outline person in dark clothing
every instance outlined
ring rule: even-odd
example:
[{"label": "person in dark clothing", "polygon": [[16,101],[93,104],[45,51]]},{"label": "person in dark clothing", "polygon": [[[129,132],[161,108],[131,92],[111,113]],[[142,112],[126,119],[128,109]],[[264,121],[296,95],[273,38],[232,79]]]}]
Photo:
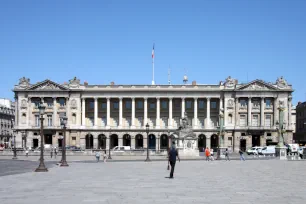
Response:
[{"label": "person in dark clothing", "polygon": [[172,179],[173,178],[174,170],[176,162],[176,159],[177,157],[180,163],[180,160],[177,149],[175,147],[175,142],[173,142],[172,145],[172,147],[170,148],[168,156],[170,165],[171,166],[170,177],[168,177]]}]

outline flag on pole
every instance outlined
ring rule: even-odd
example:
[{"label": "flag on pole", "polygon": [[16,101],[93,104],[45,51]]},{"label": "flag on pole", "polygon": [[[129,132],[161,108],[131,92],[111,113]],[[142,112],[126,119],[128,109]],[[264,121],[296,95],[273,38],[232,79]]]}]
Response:
[{"label": "flag on pole", "polygon": [[152,60],[154,57],[154,45],[153,43],[152,56]]}]

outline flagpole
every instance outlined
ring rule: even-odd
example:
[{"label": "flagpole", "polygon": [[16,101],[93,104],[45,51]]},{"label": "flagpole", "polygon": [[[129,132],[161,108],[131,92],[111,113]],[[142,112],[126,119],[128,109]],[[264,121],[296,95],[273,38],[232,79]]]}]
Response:
[{"label": "flagpole", "polygon": [[155,54],[154,45],[153,43],[152,57],[152,85],[155,85],[154,76],[154,62]]}]

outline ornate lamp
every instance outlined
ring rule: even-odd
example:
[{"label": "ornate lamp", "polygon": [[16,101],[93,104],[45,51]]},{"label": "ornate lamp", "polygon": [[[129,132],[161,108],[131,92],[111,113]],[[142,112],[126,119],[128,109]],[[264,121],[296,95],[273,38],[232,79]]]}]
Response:
[{"label": "ornate lamp", "polygon": [[149,136],[148,138],[149,132],[149,125],[147,122],[146,126],[147,140],[147,157],[145,161],[146,162],[150,162],[151,161],[149,157]]},{"label": "ornate lamp", "polygon": [[63,129],[64,139],[63,137],[62,144],[62,156],[61,165],[59,166],[64,167],[68,167],[69,165],[67,164],[66,157],[66,130],[67,126],[66,128],[68,118],[65,116],[64,115],[61,119],[61,126]]}]

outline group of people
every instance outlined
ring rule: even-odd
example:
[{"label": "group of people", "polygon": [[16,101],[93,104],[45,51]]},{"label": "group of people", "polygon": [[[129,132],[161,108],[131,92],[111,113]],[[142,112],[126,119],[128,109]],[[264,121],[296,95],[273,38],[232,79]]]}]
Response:
[{"label": "group of people", "polygon": [[[213,149],[209,149],[207,146],[205,150],[204,150],[206,158],[206,161],[213,161],[214,159],[214,153]],[[229,157],[229,153],[228,148],[226,148],[224,153],[226,161],[230,161]]]},{"label": "group of people", "polygon": [[[100,151],[96,151],[95,153],[96,161],[99,162],[101,155]],[[105,149],[103,156],[103,162],[105,163],[107,159],[107,156],[106,151]]]}]

